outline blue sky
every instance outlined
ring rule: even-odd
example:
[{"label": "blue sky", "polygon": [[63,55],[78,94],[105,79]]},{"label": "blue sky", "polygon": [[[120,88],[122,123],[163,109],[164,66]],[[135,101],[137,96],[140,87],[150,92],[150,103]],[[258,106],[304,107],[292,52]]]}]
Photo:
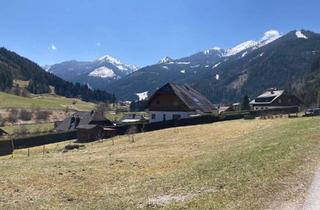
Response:
[{"label": "blue sky", "polygon": [[177,58],[189,55],[199,51],[217,46],[227,48],[244,41],[252,39],[259,40],[265,31],[274,29],[284,33],[296,29],[305,29],[320,32],[319,16],[320,0],[270,0],[266,1],[250,0],[56,0],[52,1],[38,0],[13,0],[7,1],[1,0],[0,18],[1,22],[0,29],[0,45],[5,47],[33,60],[41,65],[58,63],[67,60],[92,60],[108,53],[126,63],[142,66],[154,63],[166,56]]}]

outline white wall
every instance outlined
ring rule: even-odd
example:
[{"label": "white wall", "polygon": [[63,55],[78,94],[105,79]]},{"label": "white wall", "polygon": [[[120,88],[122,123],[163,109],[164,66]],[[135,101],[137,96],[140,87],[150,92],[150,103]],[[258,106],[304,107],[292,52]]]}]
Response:
[{"label": "white wall", "polygon": [[[159,122],[163,121],[163,115],[166,115],[166,120],[171,120],[173,119],[173,115],[179,115],[181,116],[180,119],[187,118],[189,118],[189,115],[193,113],[191,112],[177,112],[155,111],[150,111],[149,120],[150,123]],[[152,119],[152,114],[155,114],[155,119]]]}]

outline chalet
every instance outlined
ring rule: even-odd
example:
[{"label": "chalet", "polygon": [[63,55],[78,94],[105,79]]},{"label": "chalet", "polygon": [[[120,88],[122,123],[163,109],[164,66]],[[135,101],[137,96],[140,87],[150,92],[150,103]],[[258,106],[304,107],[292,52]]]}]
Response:
[{"label": "chalet", "polygon": [[105,118],[103,114],[92,110],[93,111],[85,112],[83,111],[74,113],[73,115],[67,118],[62,122],[58,123],[56,129],[58,131],[64,131],[75,130],[78,126],[89,125],[98,125],[103,127],[104,126],[112,126],[113,124],[112,122]]},{"label": "chalet", "polygon": [[115,129],[109,128],[105,128],[102,126],[91,124],[87,125],[79,125],[77,128],[77,138],[79,142],[88,142],[100,139],[106,138],[110,138],[117,135],[117,131]]},{"label": "chalet", "polygon": [[181,85],[170,83],[168,83],[162,87],[155,92],[150,98],[146,106],[150,114],[149,118],[150,123],[159,122],[169,120],[175,120],[179,119],[188,118],[194,115],[202,115],[217,112],[217,108],[205,97],[197,91],[192,88],[188,85]]},{"label": "chalet", "polygon": [[268,110],[274,110],[278,109],[286,110],[284,109],[291,110],[299,110],[299,108],[302,103],[300,99],[299,99],[294,95],[288,94],[283,90],[271,89],[270,89],[265,92],[250,102],[250,104],[255,111]]}]

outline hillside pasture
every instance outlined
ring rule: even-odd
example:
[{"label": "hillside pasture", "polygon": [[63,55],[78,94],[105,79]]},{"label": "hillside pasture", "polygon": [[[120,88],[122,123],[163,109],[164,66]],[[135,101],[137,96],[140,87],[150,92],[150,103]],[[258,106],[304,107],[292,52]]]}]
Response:
[{"label": "hillside pasture", "polygon": [[0,92],[0,108],[23,108],[30,109],[36,107],[38,107],[42,109],[63,110],[69,107],[69,109],[80,110],[90,110],[95,107],[93,103],[91,103],[85,102],[78,99],[67,98],[59,96],[47,94],[39,95],[31,95],[31,97],[23,97],[5,93],[4,92]]},{"label": "hillside pasture", "polygon": [[303,200],[320,156],[320,118],[297,118],[293,119],[284,118],[269,120],[236,120],[203,125],[173,128],[158,131],[136,134],[134,143],[130,143],[128,136],[113,137],[114,145],[108,140],[86,144],[84,148],[63,153],[64,146],[73,142],[69,142],[47,145],[43,154],[43,147],[31,148],[29,158],[26,150],[17,150],[12,156],[0,157],[0,208],[9,209],[133,209],[141,208],[146,209],[160,208],[165,209],[269,209],[282,209],[286,207],[297,207]]}]

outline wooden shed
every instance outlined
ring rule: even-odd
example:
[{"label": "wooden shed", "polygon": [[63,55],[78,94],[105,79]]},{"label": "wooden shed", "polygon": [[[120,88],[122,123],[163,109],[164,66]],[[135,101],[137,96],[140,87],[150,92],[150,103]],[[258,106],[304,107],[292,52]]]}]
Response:
[{"label": "wooden shed", "polygon": [[96,125],[92,125],[88,124],[90,125],[81,125],[77,127],[77,138],[79,142],[88,142],[96,140],[103,138],[104,138],[104,128],[100,126]]}]

